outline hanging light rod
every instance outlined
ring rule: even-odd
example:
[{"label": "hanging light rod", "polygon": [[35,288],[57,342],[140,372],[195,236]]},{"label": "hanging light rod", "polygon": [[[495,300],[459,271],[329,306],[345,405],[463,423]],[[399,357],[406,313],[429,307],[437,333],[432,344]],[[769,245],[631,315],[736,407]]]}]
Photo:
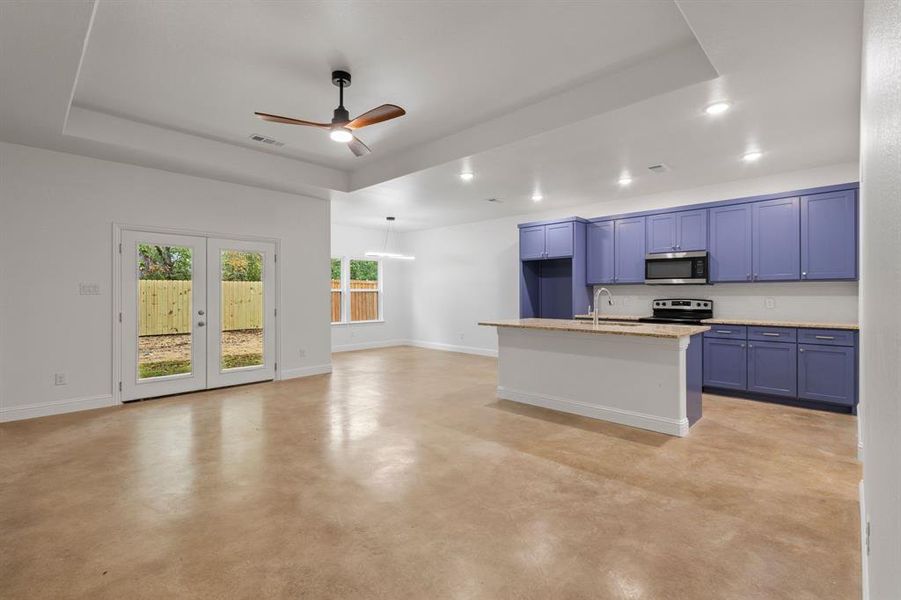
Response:
[{"label": "hanging light rod", "polygon": [[395,221],[395,217],[390,216],[386,218],[387,224],[385,241],[382,251],[370,251],[365,253],[365,257],[384,258],[398,260],[415,260],[415,256],[388,251],[388,245],[391,229],[391,224]]}]

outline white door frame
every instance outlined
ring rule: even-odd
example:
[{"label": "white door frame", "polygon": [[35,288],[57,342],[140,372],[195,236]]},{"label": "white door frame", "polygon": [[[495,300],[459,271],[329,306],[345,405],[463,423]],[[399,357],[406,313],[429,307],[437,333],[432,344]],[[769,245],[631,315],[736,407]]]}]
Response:
[{"label": "white door frame", "polygon": [[273,318],[273,333],[275,337],[275,380],[281,380],[281,370],[277,368],[281,360],[280,293],[282,270],[278,257],[280,253],[280,239],[260,236],[251,236],[231,233],[138,225],[113,222],[112,227],[112,245],[111,249],[112,265],[111,305],[112,343],[111,387],[113,402],[121,405],[123,396],[121,389],[123,380],[122,347],[123,328],[119,317],[123,309],[121,280],[122,248],[122,232],[126,230],[139,232],[193,236],[209,238],[222,238],[275,244],[275,299],[275,314]]}]

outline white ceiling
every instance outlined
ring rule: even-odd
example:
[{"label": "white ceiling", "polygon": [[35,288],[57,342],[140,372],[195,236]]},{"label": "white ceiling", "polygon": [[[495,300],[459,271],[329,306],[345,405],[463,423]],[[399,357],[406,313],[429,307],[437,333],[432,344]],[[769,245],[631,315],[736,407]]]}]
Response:
[{"label": "white ceiling", "polygon": [[403,105],[409,114],[395,122],[377,125],[358,134],[381,156],[444,136],[545,97],[586,78],[594,78],[608,68],[688,42],[694,38],[675,5],[670,2],[610,2],[588,3],[524,2],[325,2],[206,3],[202,2],[100,2],[74,97],[74,104],[231,142],[257,146],[246,138],[255,131],[287,143],[279,152],[335,168],[353,169],[372,157],[357,160],[346,148],[331,141],[323,131],[261,122],[251,115],[255,110],[328,123],[338,102],[338,91],[329,76],[333,69],[350,69],[354,81],[346,93],[346,105],[353,115],[387,102]]},{"label": "white ceiling", "polygon": [[[332,199],[335,222],[380,227],[386,214],[398,216],[398,229],[415,229],[535,211],[857,160],[860,34],[859,2],[491,2],[229,2],[76,2],[3,2],[0,11],[0,139]],[[406,107],[408,115],[361,131],[374,154],[359,160],[320,131],[261,122],[251,116],[254,109],[326,122],[336,104],[337,91],[328,78],[334,68],[349,68],[355,78],[344,102],[353,114],[389,101]],[[705,104],[722,98],[734,102],[732,111],[715,119],[702,114]],[[259,132],[287,143],[282,149],[261,148],[246,137]],[[747,166],[737,158],[752,146],[765,152],[761,162]],[[660,161],[673,167],[666,175],[645,174],[644,168]],[[615,181],[624,170],[636,176],[629,190],[620,190]],[[466,185],[456,176],[462,168],[472,168],[477,179]],[[529,200],[535,188],[546,196],[540,204]]]}]

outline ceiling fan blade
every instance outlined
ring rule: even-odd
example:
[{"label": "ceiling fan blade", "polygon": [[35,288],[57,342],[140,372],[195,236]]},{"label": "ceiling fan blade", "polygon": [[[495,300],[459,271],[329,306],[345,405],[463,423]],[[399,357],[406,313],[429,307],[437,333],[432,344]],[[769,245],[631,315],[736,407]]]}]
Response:
[{"label": "ceiling fan blade", "polygon": [[355,156],[359,157],[370,153],[371,149],[364,143],[355,136],[351,141],[347,143],[348,148],[352,151]]},{"label": "ceiling fan blade", "polygon": [[403,108],[392,104],[385,104],[364,113],[344,125],[349,129],[353,130],[399,117],[407,113]]},{"label": "ceiling fan blade", "polygon": [[319,123],[307,121],[271,114],[259,112],[255,112],[255,114],[259,119],[272,122],[293,125],[300,125],[321,128],[331,128],[330,124]]}]

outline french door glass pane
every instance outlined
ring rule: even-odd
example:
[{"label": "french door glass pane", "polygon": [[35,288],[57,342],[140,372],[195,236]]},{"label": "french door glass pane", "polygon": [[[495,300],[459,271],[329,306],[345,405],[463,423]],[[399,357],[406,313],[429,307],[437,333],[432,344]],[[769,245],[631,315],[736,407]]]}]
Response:
[{"label": "french door glass pane", "polygon": [[221,250],[221,321],[220,325],[221,345],[220,365],[222,370],[262,366],[264,362],[263,351],[264,312],[263,277],[263,255],[259,252],[236,250]]},{"label": "french door glass pane", "polygon": [[137,259],[138,285],[138,365],[138,378],[143,379],[192,373],[192,249],[187,247],[138,243]]}]

